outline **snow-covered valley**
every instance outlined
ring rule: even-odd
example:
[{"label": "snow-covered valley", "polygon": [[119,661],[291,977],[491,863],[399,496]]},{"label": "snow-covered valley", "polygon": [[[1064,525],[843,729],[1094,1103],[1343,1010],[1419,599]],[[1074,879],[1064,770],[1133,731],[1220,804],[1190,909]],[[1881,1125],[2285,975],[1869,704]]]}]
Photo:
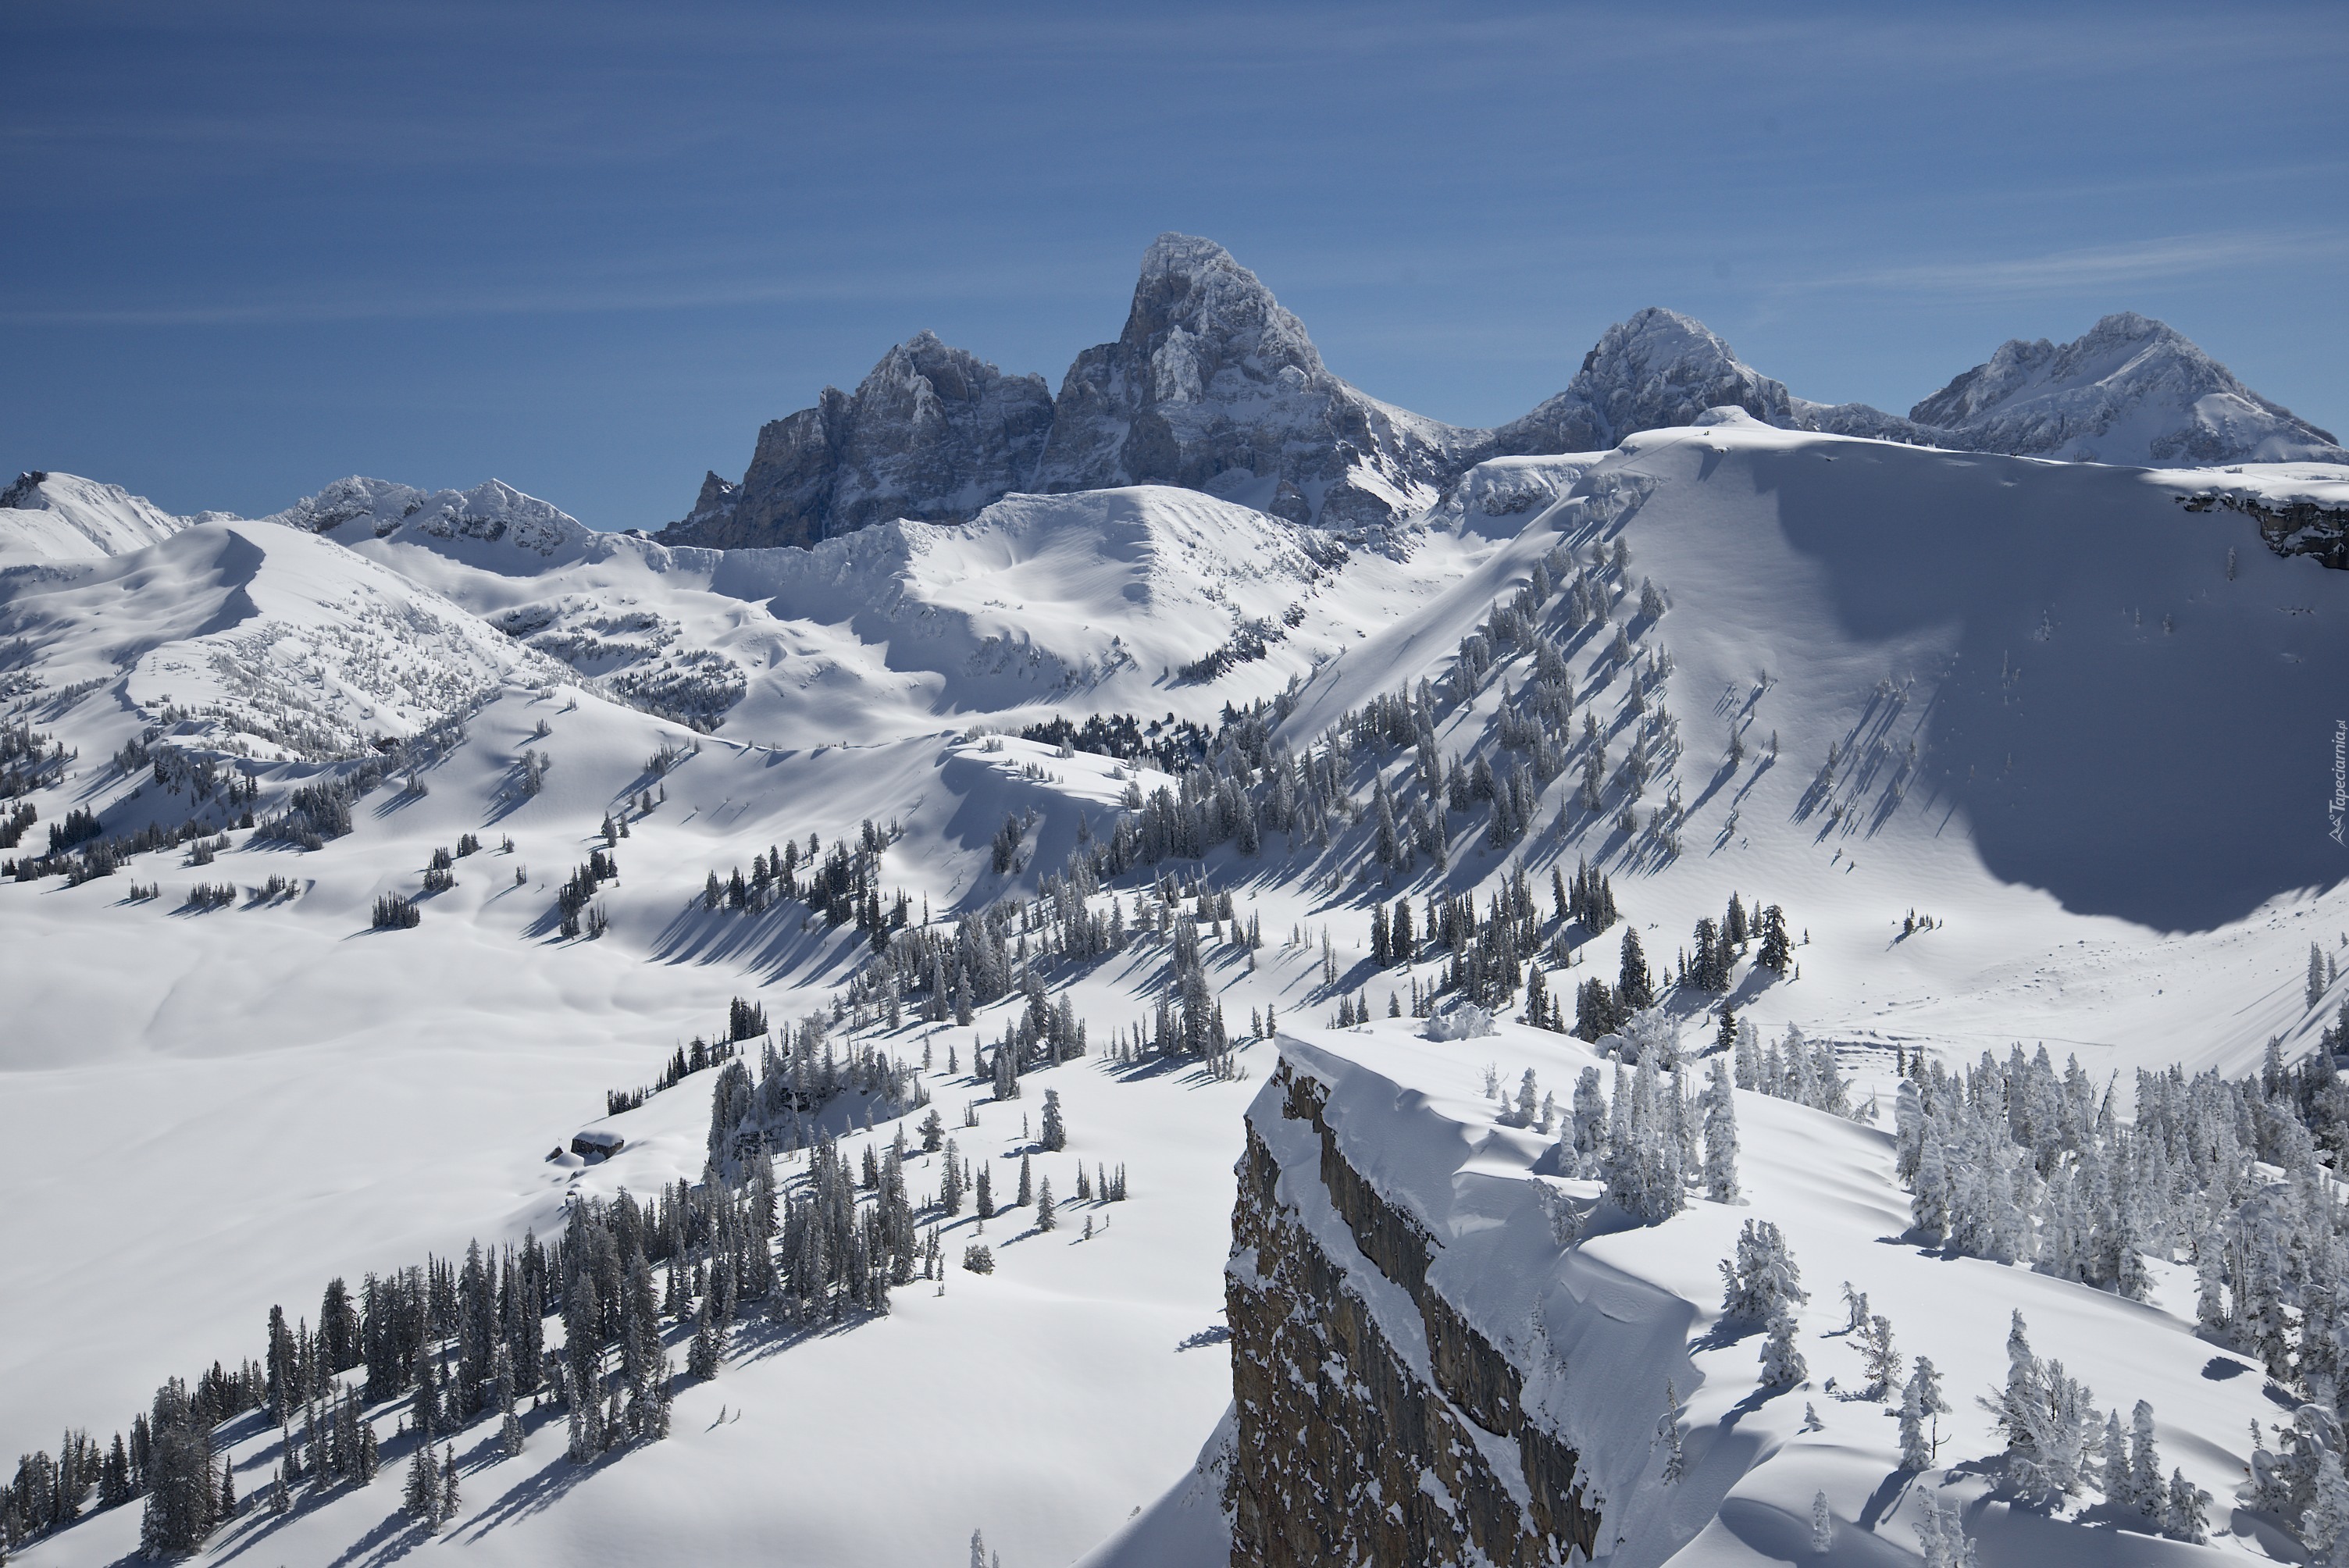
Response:
[{"label": "snow-covered valley", "polygon": [[[57,1456],[85,1429],[102,1453],[165,1379],[220,1367],[233,1506],[204,1550],[218,1560],[383,1563],[425,1545],[500,1562],[959,1563],[976,1527],[1006,1565],[1233,1562],[1231,1480],[1248,1470],[1226,1287],[1253,1130],[1278,1171],[1264,1222],[1348,1245],[1270,1084],[1314,1078],[1359,1179],[1485,1273],[1447,1298],[1488,1336],[1564,1345],[1543,1418],[1582,1455],[1599,1563],[1912,1562],[1944,1496],[1987,1563],[2295,1556],[2312,1504],[2250,1487],[2247,1427],[2339,1396],[2315,1349],[2341,1268],[2338,1191],[2265,1130],[2214,1191],[2131,1209],[2142,1282],[2075,1277],[2066,1193],[2106,1143],[2027,1146],[1995,1247],[1929,1230],[1901,1149],[1902,1076],[2046,1053],[2124,1127],[2145,1115],[2137,1076],[2324,1066],[2349,941],[2334,767],[2349,639],[2349,574],[2274,548],[2245,510],[2349,505],[2349,469],[2316,461],[2165,470],[1971,451],[1790,428],[1730,406],[1588,452],[1490,457],[1381,530],[1326,530],[1172,484],[1004,496],[961,522],[885,521],[799,548],[714,550],[594,531],[503,485],[433,494],[353,480],[267,520],[176,519],[62,475],[0,540],[0,693],[9,707],[0,1065],[0,1441]],[[1698,1093],[1726,1010],[1775,1048],[1794,1027],[1827,1055],[1842,1112],[1739,1085],[1742,1186],[1639,1224],[1599,1165],[1564,1167],[1578,1076],[1682,1053]],[[471,1284],[454,1281],[387,1369],[311,1357],[324,1290],[524,1244],[568,1241],[540,1300],[548,1367],[580,1377],[562,1284],[609,1246],[622,1287],[584,1401],[509,1367],[523,1444],[507,1455]],[[1981,1396],[2006,1384],[2010,1311],[2107,1408],[2150,1402],[2164,1464],[2209,1496],[2206,1547],[2171,1542],[2088,1479],[2053,1502],[2023,1494]],[[1811,1293],[1795,1326],[1807,1375],[1772,1384],[1720,1305],[1719,1270],[1748,1219],[1780,1225]],[[1847,1277],[1947,1384],[1936,1465],[1902,1466],[1892,1393],[1868,1399],[1836,1286]],[[30,1563],[112,1563],[139,1546],[146,1503],[99,1508],[96,1470],[78,1508],[10,1548]],[[410,1362],[452,1380],[434,1433],[461,1484],[438,1532],[403,1510],[418,1404]],[[336,1378],[362,1389],[383,1468],[365,1485],[304,1434]],[[294,1325],[285,1427],[248,1407],[273,1305]],[[734,1036],[760,1101],[745,1123],[719,1062],[660,1086],[673,1054]],[[2199,1322],[2195,1256],[2206,1232],[2230,1240],[2231,1320]],[[1529,1068],[1559,1109],[1506,1127],[1484,1084],[1488,1062],[1511,1093]],[[1413,1330],[1357,1257],[1344,1284],[1400,1345]],[[1684,1409],[1685,1480],[1661,1478],[1665,1381]],[[1000,1210],[957,1200],[929,1116]],[[1059,1200],[1055,1226],[1011,1198],[1027,1171]],[[2312,1088],[2300,1106],[2323,1144],[2342,1108]],[[624,1140],[608,1159],[570,1152],[589,1130]],[[637,1321],[636,1253],[663,1311]],[[1811,1558],[1815,1494],[1837,1522]]]}]

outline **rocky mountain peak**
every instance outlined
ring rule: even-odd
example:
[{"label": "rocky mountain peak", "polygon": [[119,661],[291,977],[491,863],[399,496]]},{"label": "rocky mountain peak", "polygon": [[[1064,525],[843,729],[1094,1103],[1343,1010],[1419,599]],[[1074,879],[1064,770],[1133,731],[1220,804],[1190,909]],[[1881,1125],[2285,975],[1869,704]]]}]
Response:
[{"label": "rocky mountain peak", "polygon": [[1252,378],[1276,377],[1292,366],[1309,380],[1328,374],[1300,320],[1279,304],[1256,274],[1240,265],[1224,247],[1209,240],[1169,232],[1159,236],[1145,253],[1120,346],[1150,356],[1154,395],[1160,402],[1198,401],[1226,364]]},{"label": "rocky mountain peak", "polygon": [[749,470],[740,487],[709,474],[691,514],[662,532],[665,542],[720,547],[803,545],[886,520],[962,521],[1020,483],[1040,455],[1051,420],[1052,398],[1040,376],[1012,376],[924,330],[885,353],[851,395],[828,386],[814,405],[761,428]]},{"label": "rocky mountain peak", "polygon": [[1588,354],[1568,388],[1495,433],[1504,455],[1604,449],[1641,430],[1691,423],[1709,407],[1737,407],[1767,424],[1797,424],[1796,403],[1783,383],[1764,376],[1738,359],[1724,340],[1695,319],[1662,307],[1649,307],[1609,327]]},{"label": "rocky mountain peak", "polygon": [[1047,493],[1143,483],[1165,483],[1200,490],[1290,518],[1346,528],[1378,527],[1426,502],[1458,467],[1455,451],[1471,434],[1390,407],[1329,373],[1299,319],[1282,306],[1258,278],[1212,241],[1172,232],[1160,235],[1144,254],[1127,321],[1119,339],[1081,352],[1062,381],[1049,441],[1030,488]]},{"label": "rocky mountain peak", "polygon": [[2027,456],[2130,464],[2206,465],[2246,461],[2349,460],[2334,437],[2254,392],[2190,339],[2161,321],[2127,312],[2105,315],[2082,337],[2060,346],[2046,339],[2006,341],[1991,357],[1915,406],[1909,418],[1942,444]]}]

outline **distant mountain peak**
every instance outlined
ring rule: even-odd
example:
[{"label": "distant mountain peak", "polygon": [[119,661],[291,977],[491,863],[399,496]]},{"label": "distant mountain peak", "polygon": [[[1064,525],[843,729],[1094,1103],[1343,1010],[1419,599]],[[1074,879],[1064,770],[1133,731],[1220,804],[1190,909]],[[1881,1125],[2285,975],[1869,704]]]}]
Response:
[{"label": "distant mountain peak", "polygon": [[1991,357],[1912,407],[1910,419],[1953,438],[1945,443],[2022,455],[2164,466],[2202,466],[2244,461],[2349,460],[2334,437],[2248,388],[2221,363],[2166,323],[2131,312],[2107,314],[2078,339],[2059,346],[2047,339],[2006,341]]},{"label": "distant mountain peak", "polygon": [[493,478],[463,492],[452,490],[429,492],[391,481],[352,476],[334,482],[264,521],[349,542],[367,538],[396,540],[408,534],[441,542],[465,541],[504,544],[544,557],[585,545],[595,532],[554,506]]}]

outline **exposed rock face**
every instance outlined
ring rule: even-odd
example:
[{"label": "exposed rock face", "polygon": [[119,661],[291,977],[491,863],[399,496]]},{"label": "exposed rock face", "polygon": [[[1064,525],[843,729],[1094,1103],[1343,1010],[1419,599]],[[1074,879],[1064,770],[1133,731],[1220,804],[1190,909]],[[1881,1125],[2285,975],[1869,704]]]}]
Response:
[{"label": "exposed rock face", "polygon": [[2106,315],[2081,338],[2059,346],[2046,340],[2009,340],[1992,357],[1912,407],[1910,420],[1932,429],[1937,444],[2014,455],[2157,466],[2203,466],[2249,461],[2349,461],[2335,438],[2254,393],[2197,346],[2165,324],[2131,313]]},{"label": "exposed rock face", "polygon": [[2349,462],[2333,438],[2261,397],[2172,328],[2134,315],[2110,315],[2072,345],[2014,341],[1902,417],[1857,403],[1813,403],[1739,360],[1723,339],[1687,315],[1651,306],[1607,330],[1566,389],[1497,430],[1454,428],[1376,400],[1329,371],[1300,322],[1219,244],[1167,232],[1147,251],[1122,334],[1077,356],[1054,399],[1040,377],[1009,377],[925,333],[890,351],[853,396],[827,387],[816,406],[765,426],[741,485],[709,475],[691,512],[663,533],[665,542],[718,546],[801,545],[892,518],[960,522],[1015,490],[1052,493],[1156,482],[1198,490],[1297,521],[1360,533],[1428,512],[1464,473],[1486,459],[1603,451],[1644,430],[1693,424],[1709,410],[1734,407],[1772,427],[2025,456],[2160,466],[2310,459]]},{"label": "exposed rock face", "polygon": [[2308,555],[2328,569],[2349,570],[2349,508],[2329,507],[2310,500],[2270,504],[2240,495],[2209,494],[2178,499],[2189,511],[2207,511],[2217,506],[2242,513],[2255,520],[2265,545],[2279,556]]},{"label": "exposed rock face", "polygon": [[[1234,1259],[1227,1272],[1226,1316],[1232,1331],[1237,1430],[1228,1496],[1234,1523],[1233,1568],[1308,1568],[1334,1562],[1392,1566],[1487,1563],[1513,1568],[1567,1563],[1570,1547],[1589,1558],[1600,1531],[1598,1511],[1585,1506],[1575,1451],[1524,1410],[1522,1372],[1451,1306],[1427,1278],[1434,1239],[1346,1162],[1323,1117],[1324,1088],[1287,1062],[1278,1076],[1278,1126],[1257,1125],[1269,1094],[1252,1111],[1234,1220]],[[1337,1226],[1312,1224],[1308,1212],[1336,1214],[1353,1244],[1336,1240]]]},{"label": "exposed rock face", "polygon": [[1050,393],[1040,376],[1009,376],[926,331],[888,352],[852,395],[827,387],[814,406],[762,427],[749,471],[739,488],[709,475],[691,515],[663,532],[664,542],[719,547],[806,545],[885,520],[962,521],[1023,483],[1041,451],[1053,418]]},{"label": "exposed rock face", "polygon": [[1167,232],[1146,253],[1125,327],[1117,340],[1081,352],[1062,382],[1048,445],[1030,488],[1046,493],[1155,482],[1206,490],[1300,521],[1359,528],[1377,526],[1430,504],[1481,437],[1381,404],[1328,371],[1300,322],[1219,244]]},{"label": "exposed rock face", "polygon": [[1693,424],[1708,409],[1732,406],[1775,427],[1907,440],[1922,438],[1911,423],[1861,404],[1823,405],[1795,397],[1785,386],[1738,360],[1726,343],[1696,320],[1669,310],[1652,306],[1609,328],[1588,354],[1568,388],[1492,434],[1499,453],[1512,455],[1604,450],[1643,430]]}]

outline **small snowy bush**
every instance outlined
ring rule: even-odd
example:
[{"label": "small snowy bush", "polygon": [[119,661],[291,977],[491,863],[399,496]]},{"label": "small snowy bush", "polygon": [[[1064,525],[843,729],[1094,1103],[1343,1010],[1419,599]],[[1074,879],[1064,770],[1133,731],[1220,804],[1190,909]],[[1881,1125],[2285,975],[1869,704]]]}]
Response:
[{"label": "small snowy bush", "polygon": [[1448,1009],[1430,1018],[1423,1031],[1423,1037],[1432,1040],[1449,1041],[1492,1036],[1496,1032],[1492,1013],[1484,1007],[1464,1004]]}]

